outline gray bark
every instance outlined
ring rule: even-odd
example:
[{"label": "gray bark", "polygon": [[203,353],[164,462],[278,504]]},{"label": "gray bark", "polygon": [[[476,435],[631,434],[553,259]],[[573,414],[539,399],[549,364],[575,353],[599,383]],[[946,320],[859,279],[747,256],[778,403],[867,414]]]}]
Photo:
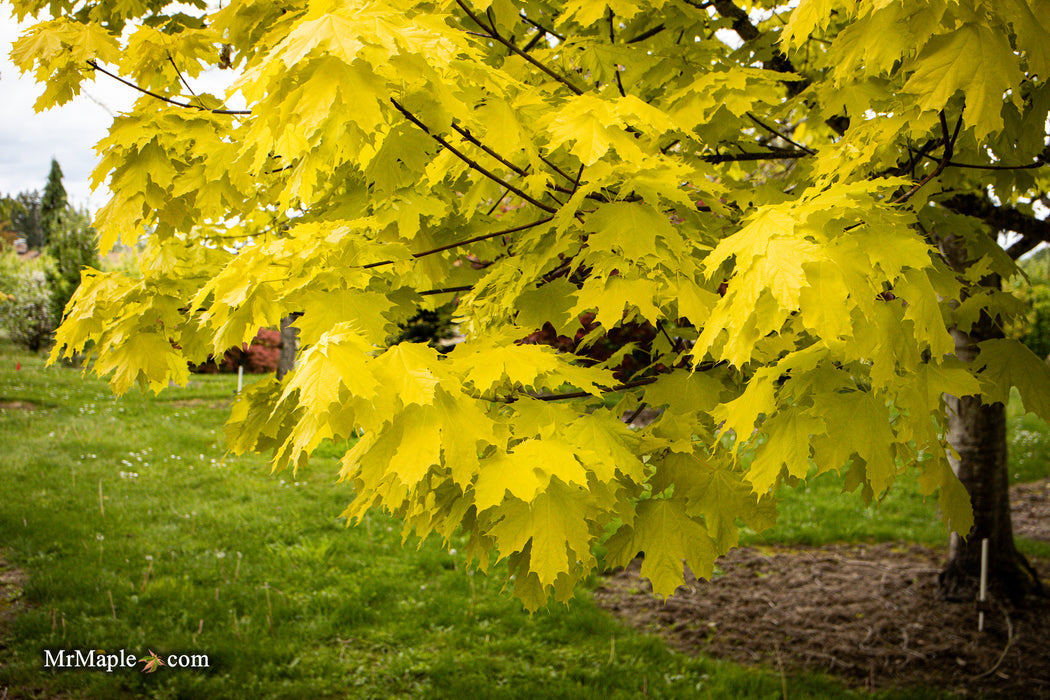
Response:
[{"label": "gray bark", "polygon": [[292,324],[299,314],[293,314],[282,318],[280,326],[280,349],[275,377],[280,380],[289,372],[295,369],[299,330]]},{"label": "gray bark", "polygon": [[[956,533],[950,535],[948,560],[940,575],[941,590],[948,598],[973,600],[979,583],[982,539],[989,539],[989,587],[994,593],[1016,600],[1028,594],[1042,592],[1040,581],[1023,555],[1016,549],[1013,536],[1009,497],[1009,475],[1006,433],[1006,410],[1002,403],[987,404],[974,396],[959,398],[946,396],[949,424],[948,442],[959,455],[949,455],[950,465],[970,495],[974,516],[974,526],[965,538]],[[964,362],[971,362],[976,358],[978,341],[1004,337],[1000,322],[984,314],[967,334],[955,328],[953,334],[957,356]],[[961,270],[966,263],[965,251],[960,241],[951,236],[940,244],[947,261],[954,269]],[[981,281],[984,286],[999,287],[1000,279],[993,275]]]}]

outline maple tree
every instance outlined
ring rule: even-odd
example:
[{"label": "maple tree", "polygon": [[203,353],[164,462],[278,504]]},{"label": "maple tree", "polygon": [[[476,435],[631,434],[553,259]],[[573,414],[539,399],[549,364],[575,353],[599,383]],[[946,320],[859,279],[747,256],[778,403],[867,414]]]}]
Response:
[{"label": "maple tree", "polygon": [[[371,1],[233,0],[214,12],[153,0],[13,0],[18,15],[39,17],[13,48],[12,59],[45,84],[37,108],[63,104],[89,79],[117,79],[143,94],[100,144],[95,184],[107,183],[114,196],[96,218],[102,248],[149,227],[141,278],[95,271],[86,276],[60,331],[55,355],[90,350],[117,390],[186,381],[186,368],[298,313],[299,365],[282,380],[256,383],[234,404],[227,433],[232,450],[273,450],[275,468],[302,467],[322,440],[360,437],[342,460],[341,477],[356,488],[349,519],[377,506],[396,512],[417,535],[464,533],[480,566],[507,559],[517,593],[530,609],[570,595],[604,541],[607,565],[624,564],[644,550],[642,573],[665,596],[682,581],[684,563],[702,577],[738,540],[738,527],[764,528],[775,518],[774,492],[781,483],[836,469],[867,499],[882,497],[901,473],[913,470],[953,531],[967,533],[974,521],[961,474],[976,452],[945,447],[976,424],[960,406],[997,413],[1014,385],[1028,408],[1050,419],[1050,370],[1019,342],[1000,338],[1002,322],[1022,309],[997,281],[1017,273],[1014,258],[1050,236],[1031,205],[1043,190],[1050,72],[1050,5],[1034,0],[801,0],[793,10],[776,2],[717,0],[395,0]],[[390,342],[418,310],[452,303],[464,340],[444,356],[421,342]],[[232,71],[224,96],[194,90],[194,79],[213,66]],[[1025,571],[1008,538],[997,571]],[[1005,252],[993,235],[1006,228],[1024,236]],[[627,424],[647,406],[660,416],[641,430]]]}]

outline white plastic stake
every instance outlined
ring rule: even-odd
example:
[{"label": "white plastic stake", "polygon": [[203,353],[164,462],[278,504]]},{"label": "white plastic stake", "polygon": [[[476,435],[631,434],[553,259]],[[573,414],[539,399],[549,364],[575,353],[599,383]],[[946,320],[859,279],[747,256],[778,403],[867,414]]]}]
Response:
[{"label": "white plastic stake", "polygon": [[[988,550],[989,545],[987,538],[983,538],[981,545],[981,560],[980,583],[979,602],[986,602],[987,584]],[[984,623],[984,613],[982,609],[979,613],[979,631],[983,631]]]},{"label": "white plastic stake", "polygon": [[237,392],[238,396],[241,393],[243,384],[243,365],[238,365],[238,379]]}]

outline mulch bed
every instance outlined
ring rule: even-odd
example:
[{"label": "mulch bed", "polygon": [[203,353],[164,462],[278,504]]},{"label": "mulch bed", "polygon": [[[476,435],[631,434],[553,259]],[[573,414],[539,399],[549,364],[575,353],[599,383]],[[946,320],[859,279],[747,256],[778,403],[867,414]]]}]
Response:
[{"label": "mulch bed", "polygon": [[[965,697],[1050,698],[1050,600],[1038,600],[1023,608],[1009,608],[996,603],[986,616],[984,632],[979,632],[976,605],[942,601],[936,582],[946,551],[909,544],[882,543],[785,548],[741,548],[722,559],[711,582],[691,578],[666,603],[653,596],[648,581],[638,578],[639,562],[609,575],[594,595],[598,603],[640,629],[657,633],[685,652],[779,669],[788,674],[803,670],[824,671],[839,677],[849,686],[873,690],[891,686],[948,688]],[[1050,541],[1050,480],[1015,488],[1012,495],[1016,534]],[[1050,580],[1050,561],[1034,561],[1044,581]]]}]

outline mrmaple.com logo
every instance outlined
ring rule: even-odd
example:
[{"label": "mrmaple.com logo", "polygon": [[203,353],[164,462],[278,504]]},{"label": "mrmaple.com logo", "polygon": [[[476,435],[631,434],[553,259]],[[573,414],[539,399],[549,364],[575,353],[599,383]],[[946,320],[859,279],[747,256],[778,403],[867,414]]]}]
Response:
[{"label": "mrmaple.com logo", "polygon": [[125,650],[106,652],[102,650],[52,650],[44,649],[43,654],[44,669],[93,669],[111,672],[115,669],[132,669],[143,663],[142,672],[151,673],[162,667],[200,669],[210,668],[210,660],[207,654],[172,654],[162,657],[150,650],[148,655],[140,657],[135,653]]}]

